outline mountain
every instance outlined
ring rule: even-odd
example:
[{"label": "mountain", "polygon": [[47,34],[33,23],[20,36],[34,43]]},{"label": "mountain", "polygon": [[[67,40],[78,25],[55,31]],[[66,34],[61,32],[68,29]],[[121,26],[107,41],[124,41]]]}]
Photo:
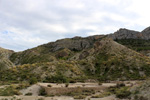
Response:
[{"label": "mountain", "polygon": [[150,74],[150,60],[149,58],[118,43],[102,35],[103,36],[92,36],[84,38],[78,37],[59,40],[55,42],[51,42],[31,49],[26,50],[22,52],[13,52],[9,58],[15,65],[16,66],[2,71],[0,71],[0,80],[4,82],[8,81],[13,82],[27,81],[32,83],[33,81],[48,82],[64,82],[85,81],[90,79],[102,81],[111,80],[128,80],[143,79],[147,78]]},{"label": "mountain", "polygon": [[147,28],[140,32],[136,31],[123,28],[120,29],[112,34],[110,34],[107,36],[115,40],[118,39],[138,39],[149,40],[150,38],[150,27],[147,27]]},{"label": "mountain", "polygon": [[131,49],[132,49],[138,52],[144,54],[142,55],[149,56],[150,58],[150,27],[147,28],[140,32],[135,31],[126,29],[120,29],[116,32],[115,32],[112,34],[111,34],[107,36],[113,39],[117,42],[130,48]]},{"label": "mountain", "polygon": [[79,37],[71,38],[70,40],[70,38],[58,40],[55,42],[51,42],[47,44],[42,45],[35,48],[23,51],[24,52],[15,53],[10,56],[10,60],[17,65],[22,64],[28,64],[28,63],[30,64],[38,62],[48,62],[52,61],[56,59],[68,59],[75,55],[74,54],[83,50],[88,49],[92,47],[93,47],[94,42],[98,40],[99,40],[105,36],[89,36],[91,37],[83,38]]},{"label": "mountain", "polygon": [[141,34],[140,32],[126,29],[124,28],[122,28],[120,29],[112,34],[111,34],[107,36],[115,40],[118,39],[137,39],[141,38],[140,35],[141,37],[140,33]]},{"label": "mountain", "polygon": [[[77,81],[96,80],[102,81],[113,80],[125,80],[146,79],[150,74],[150,59],[146,55],[149,51],[149,46],[150,42],[149,42],[148,38],[144,38],[145,34],[149,35],[149,27],[141,32],[125,29],[121,29],[113,34],[107,35],[98,35],[86,37],[85,38],[79,37],[69,38],[58,40],[54,42],[50,42],[46,44],[41,45],[37,47],[20,52],[15,52],[1,48],[0,49],[0,55],[1,59],[0,62],[1,66],[0,75],[0,81],[7,82],[13,82],[17,83],[21,81],[26,81],[32,83],[36,81],[45,82],[73,82]],[[141,48],[141,51],[138,50]]]}]

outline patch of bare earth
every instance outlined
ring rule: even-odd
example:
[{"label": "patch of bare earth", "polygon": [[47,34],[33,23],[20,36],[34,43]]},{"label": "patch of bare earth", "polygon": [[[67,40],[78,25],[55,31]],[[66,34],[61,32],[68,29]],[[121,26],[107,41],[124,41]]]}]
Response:
[{"label": "patch of bare earth", "polygon": [[[108,83],[103,83],[100,85],[97,83],[71,83],[66,87],[66,84],[62,84],[50,83],[38,83],[31,86],[27,88],[20,91],[23,94],[19,96],[15,96],[15,97],[16,98],[18,98],[22,100],[76,100],[72,97],[68,96],[58,96],[50,97],[38,96],[39,94],[39,89],[40,91],[41,87],[44,87],[50,89],[50,88],[53,89],[57,88],[57,89],[61,91],[62,88],[67,88],[69,89],[70,88],[74,89],[79,87],[88,88],[95,88],[99,87],[101,90],[98,92],[96,93],[100,93],[104,91],[108,88],[112,86],[114,86],[119,82],[112,82]],[[100,98],[91,98],[91,96],[88,96],[84,99],[79,99],[82,100],[121,100],[117,98],[113,95],[111,95],[106,97]],[[125,86],[133,86],[138,85],[136,84],[140,81],[125,81],[123,82],[127,85]],[[12,100],[12,98],[14,98],[14,97],[10,96],[0,96],[0,100],[5,100],[6,97],[7,99],[8,100]],[[24,96],[28,93],[30,93],[33,95],[29,96]],[[4,88],[6,86],[0,86],[0,88]],[[48,87],[49,84],[52,87]],[[18,99],[15,99],[16,100]]]}]

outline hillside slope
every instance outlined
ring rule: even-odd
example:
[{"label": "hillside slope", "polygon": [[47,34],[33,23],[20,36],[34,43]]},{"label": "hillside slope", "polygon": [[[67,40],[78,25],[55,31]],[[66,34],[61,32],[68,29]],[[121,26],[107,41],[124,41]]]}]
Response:
[{"label": "hillside slope", "polygon": [[126,29],[120,29],[116,32],[115,32],[112,34],[108,35],[108,37],[112,38],[114,40],[119,43],[128,47],[139,52],[143,54],[143,55],[150,56],[150,27],[147,28],[140,32],[135,31]]},{"label": "hillside slope", "polygon": [[107,36],[115,40],[116,39],[138,39],[149,40],[150,38],[150,27],[147,27],[147,28],[140,32],[136,31],[123,28],[120,29],[112,34],[110,34]]},{"label": "hillside slope", "polygon": [[77,37],[64,39],[58,40],[55,42],[51,42],[47,44],[42,45],[32,49],[26,50],[22,52],[15,53],[10,56],[10,60],[17,65],[22,64],[28,64],[28,63],[30,64],[38,62],[48,62],[53,61],[57,59],[68,59],[72,57],[72,56],[78,52],[79,52],[85,49],[89,49],[89,48],[93,47],[94,42],[103,38],[105,36],[90,36],[92,37],[80,38],[82,37]]},{"label": "hillside slope", "polygon": [[[95,36],[90,40],[86,38],[82,39],[83,38],[68,39],[60,40],[54,43],[50,43],[22,52],[12,54],[11,59],[15,64],[16,62],[16,67],[10,68],[8,70],[2,71],[0,73],[1,74],[0,79],[2,81],[11,81],[15,82],[24,81],[35,82],[33,81],[52,82],[63,82],[82,81],[90,79],[93,79],[101,81],[112,80],[125,80],[144,79],[150,75],[150,59],[120,44],[119,44],[111,39],[99,36]],[[64,40],[68,44],[74,44],[72,45],[59,45],[62,47],[61,48],[57,50],[53,48],[55,47],[56,48],[60,47],[58,45],[64,42]],[[82,41],[86,41],[87,43],[83,46],[84,42]],[[79,50],[77,49],[80,44]]]}]

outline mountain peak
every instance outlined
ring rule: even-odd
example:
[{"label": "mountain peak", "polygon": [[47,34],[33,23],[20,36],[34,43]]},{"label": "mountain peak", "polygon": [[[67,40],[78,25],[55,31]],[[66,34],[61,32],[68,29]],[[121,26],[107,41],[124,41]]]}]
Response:
[{"label": "mountain peak", "polygon": [[115,34],[111,34],[107,36],[113,39],[127,39],[134,38],[138,38],[138,35],[136,35],[140,33],[137,31],[130,30],[125,28],[121,28],[117,31],[113,33]]},{"label": "mountain peak", "polygon": [[149,34],[150,34],[150,26],[146,28],[142,31],[142,33]]}]

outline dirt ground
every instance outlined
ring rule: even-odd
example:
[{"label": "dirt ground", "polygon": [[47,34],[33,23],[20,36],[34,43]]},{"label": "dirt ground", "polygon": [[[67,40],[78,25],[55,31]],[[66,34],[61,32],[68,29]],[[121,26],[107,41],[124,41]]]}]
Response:
[{"label": "dirt ground", "polygon": [[[20,91],[23,94],[19,96],[14,96],[16,97],[15,98],[20,98],[22,100],[74,100],[74,98],[72,97],[66,96],[62,96],[46,97],[38,96],[39,90],[41,87],[42,86],[47,87],[49,85],[53,86],[50,88],[58,88],[65,87],[65,84],[61,84],[47,83],[38,83],[36,84],[31,86],[26,89],[24,89]],[[97,86],[102,87],[107,87],[114,86],[119,82],[111,82],[109,83],[102,83],[102,85],[100,85],[97,83],[70,83],[68,87],[99,87]],[[116,96],[112,95],[107,97],[101,98],[92,98],[88,97],[85,99],[83,100],[120,100],[114,97]],[[126,86],[130,86],[135,85],[139,82],[137,81],[125,81],[124,84],[125,82]],[[8,100],[12,100],[12,98],[14,98],[14,97],[10,96],[11,97],[7,96],[9,97],[0,96],[0,100],[5,100],[6,97],[7,99]],[[32,96],[25,96],[26,93],[32,93]],[[0,88],[4,88],[6,86],[0,86]],[[14,99],[13,100],[17,100],[18,99]],[[42,98],[44,99],[41,99]]]},{"label": "dirt ground", "polygon": [[[24,100],[80,100],[78,99],[74,99],[73,97],[65,96],[58,96],[60,97],[57,96],[53,97],[49,97],[35,96],[15,96],[16,99],[15,100],[19,99]],[[90,98],[80,99],[81,100],[121,100],[114,97],[116,96],[112,95],[107,97],[101,98],[92,98],[88,99]],[[15,97],[7,97],[2,96],[2,98],[0,95],[0,100],[5,100],[6,97],[8,99],[6,100],[13,100],[11,99]]]}]

